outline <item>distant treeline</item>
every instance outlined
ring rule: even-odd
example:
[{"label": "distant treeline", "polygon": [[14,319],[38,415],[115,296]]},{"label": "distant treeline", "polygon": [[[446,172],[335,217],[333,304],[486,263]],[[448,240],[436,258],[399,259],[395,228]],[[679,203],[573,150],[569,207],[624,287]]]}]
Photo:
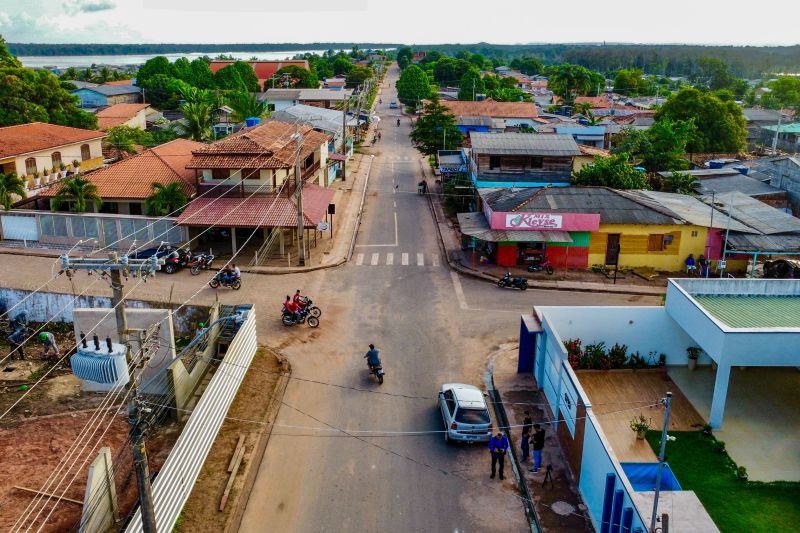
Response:
[{"label": "distant treeline", "polygon": [[112,43],[96,44],[48,44],[26,43],[6,43],[12,54],[19,56],[116,55],[195,53],[248,52],[268,52],[340,49],[350,50],[354,45],[362,49],[372,49],[397,48],[398,44],[374,43],[317,42],[313,43],[215,44],[172,44],[166,43],[144,44],[116,44]]}]

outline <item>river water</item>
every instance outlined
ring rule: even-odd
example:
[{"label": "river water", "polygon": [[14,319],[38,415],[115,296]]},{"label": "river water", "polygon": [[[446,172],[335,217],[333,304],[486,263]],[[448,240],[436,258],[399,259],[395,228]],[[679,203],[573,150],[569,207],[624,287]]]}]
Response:
[{"label": "river water", "polygon": [[[221,52],[197,52],[195,53],[152,54],[118,55],[85,55],[63,56],[19,56],[18,58],[25,67],[36,68],[52,67],[63,69],[70,67],[87,67],[92,65],[125,66],[143,65],[147,60],[162,54],[171,61],[184,57],[190,60],[207,55],[211,57],[217,56]],[[293,51],[273,51],[223,52],[223,54],[232,56],[237,59],[248,60],[253,56],[263,60],[276,60],[289,59],[298,54],[307,53],[323,54],[326,50],[297,50]]]}]

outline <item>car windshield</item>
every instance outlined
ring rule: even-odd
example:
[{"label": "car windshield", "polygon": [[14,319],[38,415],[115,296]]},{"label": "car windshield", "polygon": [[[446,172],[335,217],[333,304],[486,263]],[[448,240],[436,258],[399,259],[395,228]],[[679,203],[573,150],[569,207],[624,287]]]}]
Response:
[{"label": "car windshield", "polygon": [[485,409],[479,408],[459,408],[455,417],[456,422],[467,424],[488,424],[490,420],[489,412]]}]

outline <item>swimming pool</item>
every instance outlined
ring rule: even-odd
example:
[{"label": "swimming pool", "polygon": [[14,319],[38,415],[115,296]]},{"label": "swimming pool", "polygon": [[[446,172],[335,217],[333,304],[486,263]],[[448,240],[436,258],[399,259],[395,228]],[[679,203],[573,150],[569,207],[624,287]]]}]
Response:
[{"label": "swimming pool", "polygon": [[[658,463],[621,463],[622,468],[635,492],[655,491],[658,468]],[[678,491],[682,490],[678,481],[669,467],[668,463],[665,462],[661,477],[660,490],[665,491]]]}]

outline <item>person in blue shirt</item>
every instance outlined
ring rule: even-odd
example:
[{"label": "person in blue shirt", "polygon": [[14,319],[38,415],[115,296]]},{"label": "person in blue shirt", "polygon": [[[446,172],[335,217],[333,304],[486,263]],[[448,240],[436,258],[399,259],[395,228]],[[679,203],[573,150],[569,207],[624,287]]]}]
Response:
[{"label": "person in blue shirt", "polygon": [[498,431],[497,435],[492,437],[489,442],[488,447],[491,453],[491,474],[490,478],[494,479],[496,472],[496,467],[499,462],[499,479],[504,480],[504,463],[505,455],[509,446],[508,438],[500,431]]},{"label": "person in blue shirt", "polygon": [[8,338],[10,349],[9,356],[13,356],[14,352],[18,352],[20,360],[25,360],[24,349],[24,344],[29,335],[28,328],[22,326],[14,331]]},{"label": "person in blue shirt", "polygon": [[381,364],[380,355],[380,351],[375,348],[374,344],[369,344],[369,350],[364,357],[367,358],[368,365],[371,367],[380,366]]}]

